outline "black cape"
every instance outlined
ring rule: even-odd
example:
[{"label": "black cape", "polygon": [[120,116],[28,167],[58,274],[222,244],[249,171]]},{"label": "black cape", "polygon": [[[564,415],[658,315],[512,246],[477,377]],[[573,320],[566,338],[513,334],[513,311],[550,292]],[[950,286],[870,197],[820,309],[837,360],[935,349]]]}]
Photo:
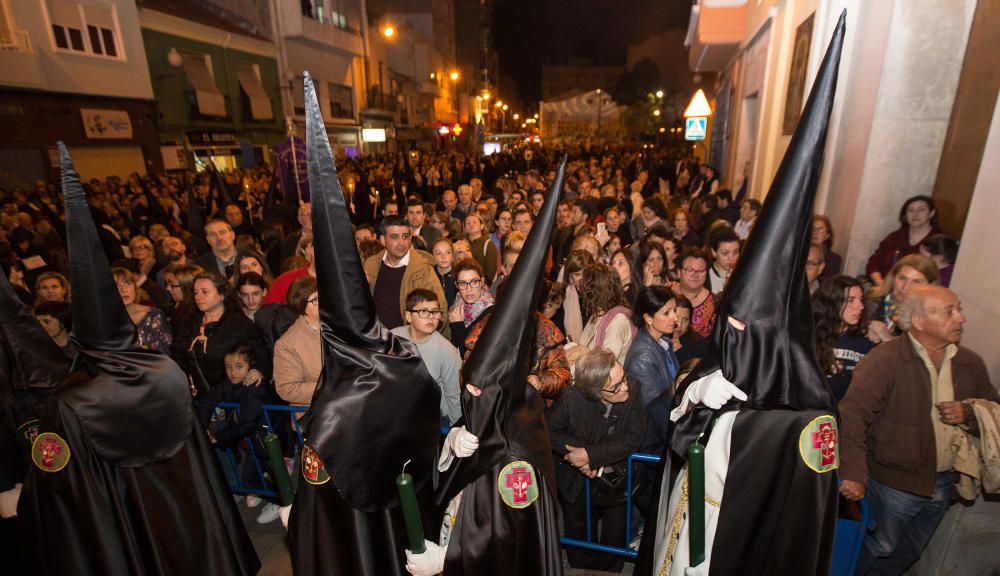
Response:
[{"label": "black cape", "polygon": [[[34,465],[29,469],[18,507],[23,550],[32,558],[32,573],[49,576],[54,574],[101,575],[257,574],[260,564],[214,453],[196,419],[192,421],[191,433],[173,457],[134,468],[111,465],[96,452],[73,410],[55,394],[45,404],[38,433],[54,433],[64,440],[70,451],[69,462],[58,472],[45,471]],[[66,381],[69,387],[84,385],[88,375],[77,371]]]}]

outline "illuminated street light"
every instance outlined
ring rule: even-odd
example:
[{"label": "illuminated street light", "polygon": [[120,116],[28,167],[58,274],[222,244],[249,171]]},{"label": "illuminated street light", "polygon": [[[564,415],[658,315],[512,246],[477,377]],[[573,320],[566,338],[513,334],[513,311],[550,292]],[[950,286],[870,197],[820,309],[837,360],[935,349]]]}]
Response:
[{"label": "illuminated street light", "polygon": [[653,115],[658,117],[661,115],[661,111],[658,109],[657,109],[653,111]]},{"label": "illuminated street light", "polygon": [[430,75],[430,79],[434,80],[436,76],[434,72],[431,72]]},{"label": "illuminated street light", "polygon": [[513,114],[513,120],[518,120],[520,117],[521,116],[517,113]]},{"label": "illuminated street light", "polygon": [[481,96],[482,100],[486,101],[490,100],[491,96],[491,94],[488,90],[484,90]]},{"label": "illuminated street light", "polygon": [[665,133],[666,129],[664,127],[660,127],[659,130],[660,133]]},{"label": "illuminated street light", "polygon": [[498,108],[503,106],[503,102],[499,100],[495,102],[495,107],[497,107]]},{"label": "illuminated street light", "polygon": [[453,81],[457,81],[459,78],[459,73],[457,70],[453,70],[450,74],[450,79]]},{"label": "illuminated street light", "polygon": [[539,114],[537,113],[535,113],[534,116],[535,119],[539,118]]},{"label": "illuminated street light", "polygon": [[395,34],[395,30],[393,26],[391,25],[387,25],[383,27],[382,32],[383,36],[387,38],[391,38]]},{"label": "illuminated street light", "polygon": [[507,111],[509,107],[507,104],[503,104],[502,109],[505,111]]},{"label": "illuminated street light", "polygon": [[657,98],[663,98],[664,94],[665,93],[661,90],[657,90],[655,94]]}]

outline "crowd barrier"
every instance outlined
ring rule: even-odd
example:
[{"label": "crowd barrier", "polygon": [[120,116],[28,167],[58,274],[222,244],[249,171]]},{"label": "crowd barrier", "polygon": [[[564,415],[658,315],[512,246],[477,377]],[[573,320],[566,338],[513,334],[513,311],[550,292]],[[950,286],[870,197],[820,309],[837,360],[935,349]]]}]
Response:
[{"label": "crowd barrier", "polygon": [[[595,542],[591,530],[591,495],[590,478],[586,479],[587,535],[586,540],[563,537],[560,541],[562,545],[609,553],[635,560],[637,552],[628,546],[632,539],[633,507],[632,498],[635,462],[658,463],[662,459],[656,454],[634,453],[627,458],[625,546],[617,547]],[[861,521],[838,520],[833,563],[831,575],[851,574],[859,553],[865,528],[870,523],[867,503],[863,499],[860,503]],[[226,449],[223,460],[231,491],[236,494],[252,494],[275,499],[279,496],[265,475],[263,463],[267,461],[266,454],[257,455],[259,448],[251,441],[247,441],[247,453],[252,461],[255,482],[251,484],[246,481],[239,467],[237,458],[232,449]],[[264,405],[263,418],[268,430],[277,430],[275,418],[286,418],[295,434],[296,445],[301,446],[303,441],[302,432],[295,414],[306,412],[305,406],[268,405]],[[223,402],[217,405],[230,414],[239,414],[239,404]],[[443,428],[441,433],[447,433],[447,428]]]}]

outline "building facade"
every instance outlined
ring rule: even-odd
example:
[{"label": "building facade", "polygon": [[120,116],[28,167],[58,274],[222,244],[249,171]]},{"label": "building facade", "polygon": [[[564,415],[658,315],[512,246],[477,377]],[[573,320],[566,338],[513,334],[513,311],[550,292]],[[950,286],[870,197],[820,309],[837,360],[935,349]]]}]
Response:
[{"label": "building facade", "polygon": [[258,22],[251,26],[239,25],[218,10],[208,10],[209,5],[183,4],[183,10],[157,0],[143,0],[138,11],[149,73],[155,95],[161,153],[166,170],[193,169],[197,163],[212,160],[219,168],[230,169],[270,162],[270,147],[284,140],[285,130],[281,105],[277,47],[268,37],[267,22]]},{"label": "building facade", "polygon": [[0,122],[5,136],[0,140],[0,186],[11,188],[25,187],[40,179],[54,179],[58,173],[57,140],[66,143],[84,180],[158,171],[161,166],[152,91],[135,4],[128,0],[0,0]]}]

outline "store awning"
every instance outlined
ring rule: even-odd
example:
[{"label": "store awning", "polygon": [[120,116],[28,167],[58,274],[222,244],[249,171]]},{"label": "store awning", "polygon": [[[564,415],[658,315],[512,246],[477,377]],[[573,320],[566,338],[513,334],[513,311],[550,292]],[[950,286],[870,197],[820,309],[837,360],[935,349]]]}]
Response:
[{"label": "store awning", "polygon": [[247,94],[250,104],[251,119],[255,120],[270,120],[274,118],[271,100],[262,85],[256,70],[252,64],[242,63],[236,63],[236,72],[239,83],[243,91]]},{"label": "store awning", "polygon": [[185,53],[183,59],[183,66],[188,80],[195,92],[197,106],[200,113],[204,115],[225,117],[227,115],[224,97],[216,84],[203,55],[192,53]]}]

